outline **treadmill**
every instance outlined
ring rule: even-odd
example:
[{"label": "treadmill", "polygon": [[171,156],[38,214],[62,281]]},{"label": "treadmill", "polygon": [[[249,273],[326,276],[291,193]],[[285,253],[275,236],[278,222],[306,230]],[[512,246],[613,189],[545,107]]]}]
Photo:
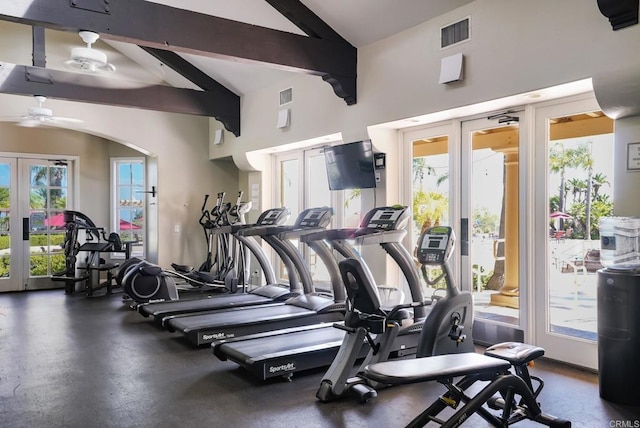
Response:
[{"label": "treadmill", "polygon": [[[318,293],[314,291],[310,273],[302,256],[296,247],[292,244],[291,239],[301,239],[304,235],[324,230],[334,212],[330,207],[305,209],[299,216],[295,226],[270,226],[246,228],[237,233],[242,236],[259,236],[271,243],[279,242],[285,254],[283,261],[288,259],[290,264],[286,266],[290,280],[298,274],[306,294],[288,299],[282,304],[255,306],[188,315],[181,315],[165,318],[162,325],[169,330],[181,332],[189,342],[197,346],[208,344],[217,339],[236,337],[267,331],[313,324],[324,322],[331,323],[343,320],[345,309],[345,291],[341,283],[334,281],[334,295],[330,296],[325,293]],[[315,249],[318,255],[325,261],[330,254],[330,249],[323,250],[319,242]]]},{"label": "treadmill", "polygon": [[[276,302],[283,302],[289,298],[303,293],[302,287],[296,277],[288,284],[278,284],[275,279],[275,275],[272,266],[257,239],[250,237],[238,236],[238,232],[244,228],[273,226],[281,224],[289,218],[290,212],[285,208],[275,208],[264,211],[253,225],[240,224],[226,225],[215,229],[214,233],[218,234],[228,233],[234,235],[235,239],[247,246],[256,257],[265,275],[266,284],[252,290],[247,293],[210,296],[206,298],[183,300],[175,300],[142,304],[137,306],[138,312],[145,317],[153,317],[154,323],[161,326],[163,319],[176,315],[255,305],[270,304]],[[278,254],[282,253],[276,241],[274,248]]]},{"label": "treadmill", "polygon": [[[212,351],[220,360],[231,360],[262,380],[279,376],[289,378],[296,372],[331,365],[345,337],[345,331],[326,324],[313,325],[268,332],[243,337],[217,340],[212,343]],[[403,325],[391,348],[391,355],[396,357],[415,353],[426,314],[425,306],[431,302],[425,302],[417,270],[413,264],[413,259],[401,242],[406,233],[406,226],[411,216],[409,210],[405,207],[396,206],[376,208],[367,213],[359,228],[330,230],[319,232],[302,237],[301,241],[324,239],[345,258],[361,258],[349,241],[354,241],[356,245],[380,245],[394,260],[400,267],[408,284],[414,306],[413,319],[404,320]],[[362,346],[361,358],[365,358],[368,348]]]}]

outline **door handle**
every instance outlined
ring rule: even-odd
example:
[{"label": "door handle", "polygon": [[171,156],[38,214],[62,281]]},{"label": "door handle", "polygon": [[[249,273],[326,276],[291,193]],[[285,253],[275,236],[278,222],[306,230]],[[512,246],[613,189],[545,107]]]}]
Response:
[{"label": "door handle", "polygon": [[30,238],[30,219],[29,217],[25,217],[24,219],[23,217],[23,229],[22,227],[23,235],[23,240],[27,242]]},{"label": "door handle", "polygon": [[460,242],[461,256],[469,256],[469,246],[468,223],[468,218],[461,218]]}]

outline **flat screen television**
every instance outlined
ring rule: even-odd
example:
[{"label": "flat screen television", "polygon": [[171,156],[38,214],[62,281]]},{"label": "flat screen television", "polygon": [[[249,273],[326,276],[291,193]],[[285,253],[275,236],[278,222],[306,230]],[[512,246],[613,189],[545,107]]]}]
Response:
[{"label": "flat screen television", "polygon": [[330,190],[339,190],[359,188],[376,188],[374,159],[371,141],[359,141],[330,147],[325,147],[324,152],[326,166],[329,185]]}]

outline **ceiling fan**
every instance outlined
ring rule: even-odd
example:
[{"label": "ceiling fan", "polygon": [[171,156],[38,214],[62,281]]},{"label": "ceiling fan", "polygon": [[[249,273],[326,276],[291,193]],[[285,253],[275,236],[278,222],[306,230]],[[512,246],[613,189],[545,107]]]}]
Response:
[{"label": "ceiling fan", "polygon": [[61,125],[83,123],[80,119],[60,117],[53,116],[53,110],[43,107],[44,102],[46,101],[46,97],[38,95],[34,97],[37,101],[39,106],[29,108],[26,115],[19,118],[18,125],[24,127],[35,127],[43,125]]},{"label": "ceiling fan", "polygon": [[64,63],[69,67],[91,73],[104,72],[116,72],[116,67],[107,61],[107,55],[103,52],[92,47],[92,46],[99,38],[99,34],[89,31],[80,31],[79,35],[87,45],[86,47],[76,47],[71,49],[71,58]]}]

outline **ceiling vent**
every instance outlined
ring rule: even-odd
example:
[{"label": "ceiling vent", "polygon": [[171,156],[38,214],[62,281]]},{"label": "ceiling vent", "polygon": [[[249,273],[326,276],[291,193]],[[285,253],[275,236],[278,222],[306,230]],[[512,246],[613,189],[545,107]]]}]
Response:
[{"label": "ceiling vent", "polygon": [[468,16],[467,18],[441,28],[441,48],[445,48],[465,41],[470,39],[470,19]]},{"label": "ceiling vent", "polygon": [[291,103],[292,101],[293,94],[292,93],[292,88],[288,88],[279,92],[279,105],[282,106]]}]

